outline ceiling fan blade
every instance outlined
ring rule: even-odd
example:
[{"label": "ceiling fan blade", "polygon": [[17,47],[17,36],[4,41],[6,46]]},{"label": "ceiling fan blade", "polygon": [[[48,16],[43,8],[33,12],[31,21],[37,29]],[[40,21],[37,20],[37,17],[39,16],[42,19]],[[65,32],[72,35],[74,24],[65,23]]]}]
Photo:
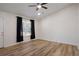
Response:
[{"label": "ceiling fan blade", "polygon": [[43,3],[40,5],[44,5],[48,3]]},{"label": "ceiling fan blade", "polygon": [[40,8],[36,8],[36,11],[40,10],[38,9]]},{"label": "ceiling fan blade", "polygon": [[42,7],[42,8],[47,9],[49,9],[47,7],[43,6]]},{"label": "ceiling fan blade", "polygon": [[36,5],[29,5],[29,7],[36,7]]}]

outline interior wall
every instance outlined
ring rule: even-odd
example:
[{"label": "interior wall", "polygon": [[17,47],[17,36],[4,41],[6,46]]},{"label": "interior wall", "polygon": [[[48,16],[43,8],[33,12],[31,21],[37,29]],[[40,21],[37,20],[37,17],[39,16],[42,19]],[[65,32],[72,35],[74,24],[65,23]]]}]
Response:
[{"label": "interior wall", "polygon": [[[79,40],[79,4],[77,5],[78,9],[77,10],[78,12],[77,15],[78,15],[78,23],[77,23],[78,27],[77,28],[78,28],[78,34],[77,37],[78,37],[78,40]],[[78,49],[79,49],[79,45],[78,45]],[[78,41],[79,42],[79,41]]]},{"label": "interior wall", "polygon": [[4,19],[4,47],[10,46],[16,44],[16,16],[12,14],[8,13],[3,12],[5,13],[3,13]]},{"label": "interior wall", "polygon": [[40,24],[39,29],[40,27],[39,31],[41,31],[39,34],[38,38],[45,39],[46,40],[59,42],[64,43],[75,45],[79,45],[79,39],[78,34],[77,34],[79,30],[78,29],[78,24],[79,26],[78,19],[79,21],[78,17],[79,15],[78,14],[78,10],[77,12],[78,8],[78,4],[73,4],[72,6],[68,6],[68,7],[62,9],[62,10],[55,13],[41,20],[39,24]]},{"label": "interior wall", "polygon": [[[1,15],[4,21],[4,47],[6,47],[17,44],[16,40],[16,36],[17,32],[16,34],[16,29],[17,27],[16,26],[17,22],[16,24],[17,21],[16,16],[18,15],[6,12],[4,12],[0,11],[0,15]],[[29,41],[30,36],[26,37],[24,37],[24,41],[22,42],[26,42]]]},{"label": "interior wall", "polygon": [[4,47],[3,46],[3,19],[1,14],[0,16],[0,48]]},{"label": "interior wall", "polygon": [[16,42],[16,16],[12,14],[0,11],[0,14],[4,22],[3,24],[4,26],[4,30],[3,28],[4,34],[4,40],[3,38],[4,42],[4,47],[10,46],[15,44]]},{"label": "interior wall", "polygon": [[42,31],[41,32],[40,20],[36,19],[38,20],[35,20],[35,33],[36,39],[40,38],[41,36],[40,35]]}]

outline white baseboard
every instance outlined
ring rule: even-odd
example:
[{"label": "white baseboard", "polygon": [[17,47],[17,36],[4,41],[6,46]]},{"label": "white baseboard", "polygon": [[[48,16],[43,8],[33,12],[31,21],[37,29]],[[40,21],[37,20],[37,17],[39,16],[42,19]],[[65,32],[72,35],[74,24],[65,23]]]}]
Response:
[{"label": "white baseboard", "polygon": [[18,44],[25,42],[27,42],[31,40],[26,40],[28,41],[17,42],[10,44],[4,46],[4,48],[7,47],[12,46]]},{"label": "white baseboard", "polygon": [[14,44],[4,45],[4,49],[6,47],[12,46],[17,44],[19,43],[12,43]]}]

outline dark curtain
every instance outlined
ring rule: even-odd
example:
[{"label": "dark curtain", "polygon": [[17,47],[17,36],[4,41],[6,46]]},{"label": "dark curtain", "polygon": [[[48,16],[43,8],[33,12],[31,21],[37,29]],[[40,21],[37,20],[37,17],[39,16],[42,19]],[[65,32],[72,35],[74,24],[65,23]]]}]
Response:
[{"label": "dark curtain", "polygon": [[30,20],[31,22],[31,38],[30,36],[31,39],[35,39],[35,25],[34,20]]},{"label": "dark curtain", "polygon": [[19,42],[23,41],[23,30],[22,21],[22,17],[17,17],[17,42]]}]

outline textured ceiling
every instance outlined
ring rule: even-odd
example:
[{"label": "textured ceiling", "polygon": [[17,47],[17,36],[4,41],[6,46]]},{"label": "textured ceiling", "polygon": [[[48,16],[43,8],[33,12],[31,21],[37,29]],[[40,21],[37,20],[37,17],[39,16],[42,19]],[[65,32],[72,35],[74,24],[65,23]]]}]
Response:
[{"label": "textured ceiling", "polygon": [[[36,3],[0,3],[0,10],[3,11],[9,12],[12,13],[19,15],[25,16],[37,19],[43,18],[59,10],[60,10],[65,7],[71,4],[68,3],[48,3],[46,6],[49,8],[46,10],[42,8],[38,11],[36,11],[36,7],[28,7],[28,5],[36,5]],[[39,16],[36,14],[39,12],[41,12],[41,15]]]}]

